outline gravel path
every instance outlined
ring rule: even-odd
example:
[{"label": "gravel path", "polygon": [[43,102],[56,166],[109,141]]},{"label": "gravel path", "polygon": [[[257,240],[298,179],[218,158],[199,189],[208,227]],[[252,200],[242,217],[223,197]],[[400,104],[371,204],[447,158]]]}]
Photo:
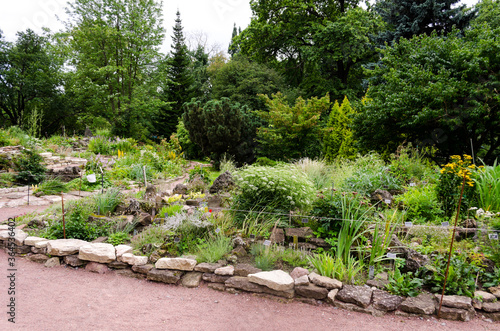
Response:
[{"label": "gravel path", "polygon": [[4,311],[0,316],[0,330],[269,330],[412,330],[500,330],[500,323],[493,324],[477,319],[466,323],[400,317],[392,315],[376,318],[369,315],[339,310],[329,305],[314,306],[298,302],[284,303],[276,299],[264,298],[247,293],[233,294],[218,292],[207,288],[204,284],[200,288],[192,289],[123,277],[113,273],[102,275],[62,267],[48,268],[21,258],[16,258],[16,324],[9,323],[5,312],[8,301],[7,254],[2,250],[0,254],[0,301]]}]

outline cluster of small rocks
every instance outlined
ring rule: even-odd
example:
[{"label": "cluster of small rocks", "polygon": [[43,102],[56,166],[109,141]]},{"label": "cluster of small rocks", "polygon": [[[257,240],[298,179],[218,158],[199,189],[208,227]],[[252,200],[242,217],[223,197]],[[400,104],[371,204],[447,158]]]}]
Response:
[{"label": "cluster of small rocks", "polygon": [[[125,245],[114,246],[107,243],[91,243],[76,239],[65,239],[51,240],[30,236],[21,229],[15,229],[14,236],[17,254],[23,254],[29,260],[45,264],[46,268],[65,264],[71,267],[83,267],[90,272],[107,273],[113,271],[124,276],[171,284],[179,284],[186,287],[198,287],[203,279],[211,289],[233,293],[241,291],[257,293],[288,299],[295,299],[315,304],[329,303],[338,308],[380,316],[390,312],[403,316],[425,316],[438,314],[440,296],[427,293],[423,293],[416,297],[403,297],[391,294],[377,287],[382,287],[383,282],[360,286],[348,285],[334,279],[297,267],[290,274],[282,270],[264,271],[247,264],[226,265],[224,261],[217,263],[199,263],[193,258],[187,257],[173,258],[161,257],[153,265],[147,256],[138,256],[133,254],[132,247]],[[500,321],[500,287],[490,288],[490,292],[476,291],[474,300],[468,297],[451,295],[443,297],[443,303],[440,313],[441,318],[453,320],[468,321],[478,312],[492,321]],[[6,225],[0,225],[0,239],[2,248],[9,237],[9,232]]]}]

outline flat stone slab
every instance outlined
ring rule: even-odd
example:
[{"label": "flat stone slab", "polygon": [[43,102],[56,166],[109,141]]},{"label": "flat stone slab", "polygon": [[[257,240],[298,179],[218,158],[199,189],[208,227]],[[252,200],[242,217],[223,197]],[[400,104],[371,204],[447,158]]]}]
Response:
[{"label": "flat stone slab", "polygon": [[215,275],[217,274],[211,273],[203,273],[202,278],[205,281],[211,283],[225,283],[225,281],[229,279],[232,276]]},{"label": "flat stone slab", "polygon": [[152,269],[154,268],[154,265],[150,264],[145,264],[147,265],[132,266],[132,270],[137,273],[146,274]]},{"label": "flat stone slab", "polygon": [[46,248],[49,241],[50,240],[45,239],[44,241],[40,241],[35,243],[34,247],[39,249],[44,248]]},{"label": "flat stone slab", "polygon": [[217,275],[229,276],[233,276],[234,274],[234,266],[230,265],[229,266],[221,267],[216,269],[214,272]]},{"label": "flat stone slab", "polygon": [[[473,309],[472,303],[472,299],[468,297],[463,296],[451,295],[444,295],[443,298],[442,305],[447,307],[468,310]],[[441,299],[441,295],[439,294],[435,294],[435,296],[439,303]]]},{"label": "flat stone slab", "polygon": [[128,253],[133,253],[133,249],[131,246],[127,245],[117,245],[115,248],[116,253],[115,253],[117,258],[121,257],[123,254]]},{"label": "flat stone slab", "polygon": [[251,265],[242,263],[241,264],[237,264],[234,268],[234,275],[237,276],[247,277],[250,274],[259,273],[257,272],[262,272],[262,270]]},{"label": "flat stone slab", "polygon": [[147,274],[147,279],[153,281],[166,283],[171,284],[177,284],[181,278],[183,272],[178,270],[169,270],[152,268]]},{"label": "flat stone slab", "polygon": [[342,309],[352,311],[369,314],[373,316],[378,317],[384,316],[387,312],[380,310],[376,309],[372,306],[371,305],[365,308],[359,306],[355,304],[343,302],[342,301],[334,300],[332,304],[336,307],[340,309]]},{"label": "flat stone slab", "polygon": [[497,302],[484,302],[482,305],[482,310],[483,310],[490,313],[499,312],[500,312],[500,301],[495,301]]},{"label": "flat stone slab", "polygon": [[265,286],[254,283],[249,280],[249,277],[234,276],[226,280],[225,287],[238,289],[250,292],[260,293],[264,293],[286,298],[294,298],[294,290],[277,291]]},{"label": "flat stone slab", "polygon": [[199,286],[202,277],[202,273],[200,272],[187,272],[182,278],[182,286],[190,288],[194,288]]},{"label": "flat stone slab", "polygon": [[475,314],[475,310],[473,308],[469,309],[460,309],[443,306],[441,308],[440,318],[457,321],[461,321],[465,322],[469,321],[473,318]]},{"label": "flat stone slab", "polygon": [[337,299],[344,302],[349,303],[355,304],[365,309],[371,302],[372,294],[373,290],[371,288],[363,286],[344,285],[342,289],[337,293],[336,298]]},{"label": "flat stone slab", "polygon": [[118,260],[126,263],[133,266],[146,265],[148,261],[148,257],[146,256],[138,256],[134,255],[131,253],[124,253],[120,258],[119,256]]},{"label": "flat stone slab", "polygon": [[116,260],[115,248],[112,244],[104,243],[93,243],[85,245],[80,247],[78,257],[79,259],[89,261],[101,263],[109,263]]},{"label": "flat stone slab", "polygon": [[310,283],[309,280],[308,275],[303,275],[303,276],[296,278],[295,277],[294,283],[295,287],[300,286],[308,285]]},{"label": "flat stone slab", "polygon": [[155,267],[157,269],[166,269],[186,271],[193,271],[197,263],[196,260],[192,259],[180,258],[161,258],[156,262]]},{"label": "flat stone slab", "polygon": [[281,270],[275,270],[273,271],[261,272],[253,274],[248,275],[248,280],[253,283],[266,286],[276,291],[286,291],[294,289],[294,281],[292,277],[287,273]]},{"label": "flat stone slab", "polygon": [[36,246],[34,245],[38,242],[48,241],[47,240],[46,238],[42,238],[38,237],[29,236],[27,237],[26,237],[24,241],[24,245],[32,246]]},{"label": "flat stone slab", "polygon": [[342,282],[339,281],[335,279],[328,277],[319,275],[319,274],[313,272],[308,275],[310,281],[314,284],[321,287],[325,287],[325,288],[330,290],[333,289],[341,289],[343,285]]},{"label": "flat stone slab", "polygon": [[222,267],[222,265],[218,263],[200,263],[199,265],[198,263],[194,269],[196,271],[204,273],[214,273],[214,271],[218,268]]},{"label": "flat stone slab", "polygon": [[404,312],[409,313],[423,315],[430,315],[435,313],[436,309],[436,303],[433,295],[424,293],[422,293],[415,297],[408,297],[401,303],[400,310]]},{"label": "flat stone slab", "polygon": [[397,310],[404,299],[403,297],[391,294],[385,291],[379,290],[374,290],[372,296],[373,307],[380,310],[387,311],[392,311]]},{"label": "flat stone slab", "polygon": [[8,241],[11,236],[12,232],[14,232],[14,236],[13,236],[15,244],[18,246],[24,245],[24,241],[28,236],[29,235],[22,230],[20,229],[14,229],[13,231],[7,230],[0,231],[0,240],[7,241]]},{"label": "flat stone slab", "polygon": [[45,264],[49,258],[49,257],[44,254],[33,254],[35,255],[26,256],[27,259],[33,262],[40,263],[41,263]]},{"label": "flat stone slab", "polygon": [[64,263],[73,267],[78,267],[82,266],[87,262],[80,259],[79,259],[77,255],[66,255],[68,256],[64,256]]},{"label": "flat stone slab", "polygon": [[74,239],[59,239],[55,240],[49,240],[46,246],[47,248],[47,254],[51,255],[60,256],[72,255],[78,253],[81,247],[90,243],[82,240]]},{"label": "flat stone slab", "polygon": [[85,270],[87,270],[87,271],[101,274],[105,274],[109,272],[110,272],[110,270],[106,264],[99,263],[95,262],[90,262],[86,265]]},{"label": "flat stone slab", "polygon": [[482,303],[483,302],[492,302],[496,301],[496,297],[492,294],[488,292],[482,291],[475,291],[474,294],[474,298],[480,299]]},{"label": "flat stone slab", "polygon": [[297,286],[296,285],[295,290],[296,294],[307,298],[311,298],[315,299],[322,300],[326,298],[329,292],[326,288],[314,285],[315,284],[307,284],[309,285]]}]

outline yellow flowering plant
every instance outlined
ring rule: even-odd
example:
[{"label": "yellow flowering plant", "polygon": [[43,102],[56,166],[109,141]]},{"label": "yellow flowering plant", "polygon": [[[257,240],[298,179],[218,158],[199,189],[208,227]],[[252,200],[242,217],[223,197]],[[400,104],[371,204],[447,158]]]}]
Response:
[{"label": "yellow flowering plant", "polygon": [[465,185],[462,200],[461,213],[465,213],[469,207],[472,207],[476,201],[477,196],[475,184],[474,180],[480,168],[475,166],[472,162],[472,157],[466,154],[462,156],[458,155],[454,155],[450,157],[450,162],[442,167],[440,171],[439,181],[436,187],[437,196],[441,203],[446,216],[449,217],[453,216],[457,209],[462,185],[465,177]]}]

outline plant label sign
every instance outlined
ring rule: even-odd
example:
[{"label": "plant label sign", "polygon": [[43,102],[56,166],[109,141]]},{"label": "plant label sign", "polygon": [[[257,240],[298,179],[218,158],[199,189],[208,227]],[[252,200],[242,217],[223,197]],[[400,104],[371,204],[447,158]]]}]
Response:
[{"label": "plant label sign", "polygon": [[309,222],[308,218],[302,218],[302,223],[305,224]]},{"label": "plant label sign", "polygon": [[220,231],[220,228],[217,228],[215,231],[217,234],[220,233],[221,229]]},{"label": "plant label sign", "polygon": [[95,174],[89,174],[91,175],[87,175],[87,179],[89,183],[94,183],[96,182],[96,178]]},{"label": "plant label sign", "polygon": [[271,245],[271,241],[269,240],[265,240],[263,243],[264,246],[270,246]]},{"label": "plant label sign", "polygon": [[384,200],[386,204],[391,204],[392,200],[388,199],[386,199]]},{"label": "plant label sign", "polygon": [[369,267],[369,279],[373,279],[374,277],[374,266],[372,265],[370,266]]},{"label": "plant label sign", "polygon": [[387,258],[392,259],[396,259],[397,257],[397,255],[393,253],[387,253]]},{"label": "plant label sign", "polygon": [[496,233],[492,233],[490,234],[489,235],[489,239],[492,240],[498,240],[498,234]]},{"label": "plant label sign", "polygon": [[443,222],[441,223],[442,227],[448,227],[449,226],[449,222]]},{"label": "plant label sign", "polygon": [[412,227],[413,223],[412,225],[412,222],[405,222],[405,226],[408,227]]},{"label": "plant label sign", "polygon": [[412,183],[414,182],[410,183],[410,187],[415,187],[416,185],[416,183]]}]

